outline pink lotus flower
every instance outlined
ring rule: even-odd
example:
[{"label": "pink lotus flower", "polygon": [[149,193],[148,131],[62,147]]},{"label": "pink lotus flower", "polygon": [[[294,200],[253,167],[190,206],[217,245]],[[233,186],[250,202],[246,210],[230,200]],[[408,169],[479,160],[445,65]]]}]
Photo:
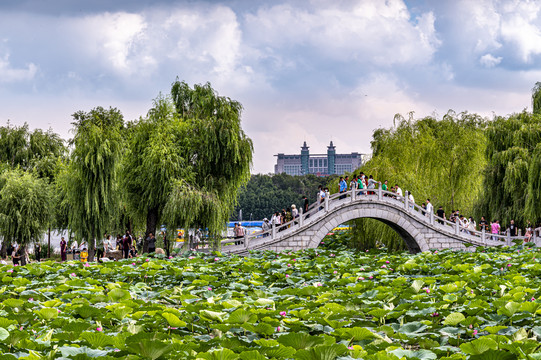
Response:
[{"label": "pink lotus flower", "polygon": [[387,268],[387,266],[385,264],[380,267],[382,268]]},{"label": "pink lotus flower", "polygon": [[97,326],[96,331],[100,332],[103,331],[102,327],[98,327]]},{"label": "pink lotus flower", "polygon": [[71,273],[70,276],[72,277],[76,277],[76,274],[75,273]]},{"label": "pink lotus flower", "polygon": [[373,279],[373,276],[369,276],[369,279]]},{"label": "pink lotus flower", "polygon": [[83,267],[84,265],[84,267],[88,267],[91,265],[88,263],[84,263]]},{"label": "pink lotus flower", "polygon": [[337,273],[336,269],[333,273],[333,274],[337,274]]},{"label": "pink lotus flower", "polygon": [[425,288],[425,290],[427,294],[430,293],[430,289],[429,288]]},{"label": "pink lotus flower", "polygon": [[209,291],[212,291],[212,288],[210,287],[209,286],[207,290]]},{"label": "pink lotus flower", "polygon": [[147,257],[146,262],[149,262],[151,260],[148,258]]},{"label": "pink lotus flower", "polygon": [[9,273],[13,273],[13,269],[8,269],[7,272]]},{"label": "pink lotus flower", "polygon": [[280,332],[280,328],[279,325],[276,329],[276,332]]},{"label": "pink lotus flower", "polygon": [[470,323],[469,328],[472,329],[473,327],[472,323],[471,325]]},{"label": "pink lotus flower", "polygon": [[354,350],[354,347],[352,346],[348,346],[349,351],[350,350]]},{"label": "pink lotus flower", "polygon": [[292,259],[293,262],[297,261],[295,260],[297,259]]},{"label": "pink lotus flower", "polygon": [[219,261],[219,259],[220,258],[216,257],[215,256],[214,261]]},{"label": "pink lotus flower", "polygon": [[507,267],[511,267],[511,264],[507,264]]},{"label": "pink lotus flower", "polygon": [[363,268],[361,268],[360,271],[365,271],[365,269]]},{"label": "pink lotus flower", "polygon": [[501,271],[505,270],[502,268],[504,267],[500,268],[500,272]]},{"label": "pink lotus flower", "polygon": [[285,311],[282,311],[279,313],[280,315],[285,317],[287,315]]},{"label": "pink lotus flower", "polygon": [[391,262],[388,261],[384,261],[388,264]]},{"label": "pink lotus flower", "polygon": [[137,264],[133,263],[131,264],[134,266]]},{"label": "pink lotus flower", "polygon": [[536,300],[535,299],[533,296],[531,299],[532,302]]},{"label": "pink lotus flower", "polygon": [[291,264],[287,264],[288,267],[291,267]]},{"label": "pink lotus flower", "polygon": [[335,254],[330,254],[330,257],[335,257]]},{"label": "pink lotus flower", "polygon": [[28,301],[33,301],[34,299],[33,298],[29,298]]},{"label": "pink lotus flower", "polygon": [[172,255],[171,257],[170,255],[168,259],[172,259]]},{"label": "pink lotus flower", "polygon": [[358,280],[363,280],[366,278],[363,277],[359,277]]},{"label": "pink lotus flower", "polygon": [[286,274],[285,277],[288,278],[289,276],[289,274]]},{"label": "pink lotus flower", "polygon": [[478,330],[474,330],[473,332],[473,336],[476,336],[478,332]]}]

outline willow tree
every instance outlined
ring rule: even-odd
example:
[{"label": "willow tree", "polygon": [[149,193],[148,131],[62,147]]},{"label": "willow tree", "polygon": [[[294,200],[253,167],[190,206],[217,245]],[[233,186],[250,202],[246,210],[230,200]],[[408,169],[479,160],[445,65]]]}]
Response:
[{"label": "willow tree", "polygon": [[532,90],[532,103],[533,113],[536,114],[541,114],[541,82],[537,82]]},{"label": "willow tree", "polygon": [[[417,203],[422,204],[428,197],[435,208],[442,206],[448,215],[451,210],[460,209],[462,213],[468,215],[472,213],[476,201],[481,191],[483,170],[486,163],[484,155],[486,143],[484,135],[485,121],[479,115],[464,113],[456,114],[451,110],[442,118],[427,117],[416,120],[411,116],[408,120],[399,115],[395,117],[395,126],[389,129],[378,129],[374,132],[371,144],[373,156],[361,169],[367,176],[372,174],[377,181],[389,181],[389,188],[397,184],[404,190],[411,191]],[[398,235],[388,227],[372,220],[364,219],[356,222],[354,239],[357,247],[366,248],[373,246],[377,240],[393,248],[397,247]]]},{"label": "willow tree", "polygon": [[[189,228],[197,226],[208,228],[211,233],[216,234],[222,230],[236,201],[238,187],[249,179],[249,172],[252,156],[252,144],[241,128],[240,121],[242,106],[237,102],[217,94],[210,85],[195,85],[192,90],[186,83],[177,81],[172,86],[171,97],[159,96],[146,117],[139,120],[131,130],[128,153],[126,157],[125,168],[138,175],[124,178],[126,197],[131,209],[140,217],[146,219],[146,234],[155,233],[157,224],[164,223],[171,227],[179,226]],[[147,250],[146,239],[143,246]]]},{"label": "willow tree", "polygon": [[493,219],[498,219],[506,226],[512,218],[518,225],[524,225],[526,221],[537,222],[541,219],[541,207],[539,203],[541,199],[541,185],[539,184],[541,175],[540,163],[541,159],[541,115],[524,111],[507,117],[496,117],[486,131],[487,139],[487,150],[486,154],[488,162],[485,172],[483,196],[479,203],[479,212]]},{"label": "willow tree", "polygon": [[123,132],[124,123],[122,114],[115,108],[105,109],[101,107],[97,107],[88,112],[79,111],[72,115],[75,121],[73,122],[75,135],[71,142],[73,149],[68,164],[63,167],[57,179],[59,187],[63,193],[61,206],[68,207],[68,226],[78,239],[85,239],[89,245],[89,252],[91,260],[94,253],[95,240],[101,238],[104,232],[109,231],[115,224],[120,199],[118,184],[119,171],[122,152]]},{"label": "willow tree", "polygon": [[[3,173],[0,179],[2,186],[0,192],[0,232],[6,242],[17,241],[21,248],[23,255],[28,245],[33,241],[38,242],[43,235],[49,223],[51,213],[50,186],[45,179],[41,179],[32,174],[18,170],[10,170]],[[21,260],[22,265],[27,264],[24,255]]]}]

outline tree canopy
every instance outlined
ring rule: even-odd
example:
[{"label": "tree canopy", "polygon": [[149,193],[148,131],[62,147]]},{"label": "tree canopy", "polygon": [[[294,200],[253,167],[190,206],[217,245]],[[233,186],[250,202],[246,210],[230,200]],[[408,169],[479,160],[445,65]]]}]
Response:
[{"label": "tree canopy", "polygon": [[252,143],[241,128],[241,115],[242,107],[240,103],[217,94],[210,84],[190,86],[177,80],[172,86],[171,96],[158,96],[147,116],[133,123],[129,130],[129,147],[124,164],[125,173],[133,172],[139,175],[123,178],[127,202],[137,217],[146,219],[146,234],[155,233],[157,223],[165,223],[172,227],[180,226],[188,228],[198,226],[208,228],[211,233],[217,234],[222,230],[237,199],[237,189],[248,180],[253,148]]},{"label": "tree canopy", "polygon": [[94,240],[100,239],[104,232],[114,226],[117,220],[120,199],[118,181],[122,149],[124,120],[119,110],[114,108],[106,109],[98,107],[88,112],[80,111],[73,114],[74,137],[71,142],[74,147],[68,164],[64,166],[58,177],[58,183],[63,192],[63,206],[69,207],[68,216],[68,225],[71,231],[80,239],[86,240],[89,245],[89,253],[92,258],[94,246]]}]

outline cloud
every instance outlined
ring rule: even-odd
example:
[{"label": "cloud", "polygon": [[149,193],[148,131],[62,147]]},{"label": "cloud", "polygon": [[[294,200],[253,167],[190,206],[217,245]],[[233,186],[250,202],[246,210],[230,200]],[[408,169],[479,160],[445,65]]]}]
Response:
[{"label": "cloud", "polygon": [[0,83],[12,83],[30,80],[34,78],[36,74],[38,69],[36,65],[30,62],[25,68],[13,68],[10,63],[9,58],[9,53],[6,53],[4,56],[0,57]]},{"label": "cloud", "polygon": [[482,56],[481,56],[479,60],[480,64],[487,68],[491,68],[497,65],[501,62],[502,58],[503,57],[495,57],[491,54],[486,54]]},{"label": "cloud", "polygon": [[[424,64],[429,62],[440,43],[434,29],[434,15],[429,12],[424,13],[413,21],[405,4],[401,1],[374,1],[366,0],[352,3],[334,2],[321,2],[316,6],[303,7],[296,3],[285,3],[268,7],[263,5],[254,13],[250,13],[245,16],[246,37],[248,43],[257,45],[263,56],[276,57],[278,52],[295,52],[306,49],[316,57],[336,61],[353,61],[361,64],[370,63],[376,66],[390,66],[394,64]],[[294,65],[298,66],[303,64],[299,61]],[[285,64],[292,65],[287,61],[281,61]]]}]

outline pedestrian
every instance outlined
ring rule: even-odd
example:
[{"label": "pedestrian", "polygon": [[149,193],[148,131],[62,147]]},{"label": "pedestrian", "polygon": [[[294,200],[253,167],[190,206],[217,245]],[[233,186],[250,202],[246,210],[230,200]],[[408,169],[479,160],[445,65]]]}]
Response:
[{"label": "pedestrian", "polygon": [[245,234],[245,230],[242,226],[240,222],[239,222],[235,228],[235,239],[239,240],[240,241],[235,241],[235,245],[240,245],[241,243],[242,242],[238,239],[243,239]]},{"label": "pedestrian", "polygon": [[444,224],[445,217],[445,213],[442,206],[439,206],[438,210],[436,212],[438,219],[439,217],[438,221],[440,224]]},{"label": "pedestrian", "polygon": [[105,233],[102,240],[97,242],[96,251],[96,253],[97,261],[101,263],[102,262],[101,259],[102,258],[104,257],[104,252],[105,244],[107,241],[107,237],[108,237],[107,233]]},{"label": "pedestrian", "polygon": [[[388,182],[389,181],[385,180],[381,187],[383,191],[388,191]],[[388,194],[384,194],[384,196],[388,196]]]},{"label": "pedestrian", "polygon": [[264,218],[263,220],[262,227],[263,237],[265,237],[269,236],[269,234],[268,232],[271,228],[271,224],[269,222],[268,218]]},{"label": "pedestrian", "polygon": [[[365,174],[361,173],[361,177],[358,178],[357,185],[357,189],[361,189],[360,190],[367,188],[366,187],[364,180],[364,175]],[[359,191],[357,195],[363,195],[366,193],[363,191]]]},{"label": "pedestrian", "polygon": [[[378,184],[378,181],[374,180],[372,175],[370,175],[368,180],[368,184],[367,188],[370,189],[375,189],[377,184]],[[376,193],[372,191],[368,193],[370,194],[374,194]]]},{"label": "pedestrian", "polygon": [[292,204],[291,207],[291,214],[293,219],[297,218],[299,215],[298,209],[297,209],[295,204]]},{"label": "pedestrian", "polygon": [[[339,182],[339,192],[342,194],[346,192],[347,190],[347,184],[343,177],[340,177]],[[341,194],[340,199],[344,199],[346,196],[347,195],[342,195]]]},{"label": "pedestrian", "polygon": [[494,220],[492,224],[491,225],[491,233],[493,234],[492,238],[495,242],[498,238],[494,235],[498,235],[500,231],[500,225],[498,220]]},{"label": "pedestrian", "polygon": [[396,193],[397,195],[397,199],[401,199],[403,197],[403,193],[401,188],[397,185],[399,184],[395,184]]},{"label": "pedestrian", "polygon": [[511,237],[515,237],[517,234],[517,229],[513,219],[512,219],[510,223],[509,229],[510,235]]},{"label": "pedestrian", "polygon": [[67,261],[67,243],[64,238],[63,236],[61,239],[60,245],[61,257],[61,261],[63,262]]},{"label": "pedestrian", "polygon": [[415,201],[413,196],[411,192],[408,192],[409,196],[408,194],[408,199],[410,203],[410,207],[413,209],[414,209]]},{"label": "pedestrian", "polygon": [[80,262],[85,263],[88,261],[88,252],[86,247],[84,247],[81,249],[80,256]]},{"label": "pedestrian", "polygon": [[149,235],[147,238],[148,249],[148,253],[154,253],[156,248],[156,241],[155,237],[153,233],[149,233]]},{"label": "pedestrian", "polygon": [[37,242],[35,246],[35,257],[37,262],[40,262],[41,260],[41,246],[39,242]]},{"label": "pedestrian", "polygon": [[123,258],[127,260],[130,256],[130,252],[132,245],[132,238],[128,231],[127,231],[125,235],[122,239]]},{"label": "pedestrian", "polygon": [[21,258],[21,252],[19,247],[18,246],[13,248],[12,257],[12,261],[15,266],[19,265],[19,262]]},{"label": "pedestrian", "polygon": [[432,212],[433,214],[433,207],[430,201],[430,199],[426,199],[426,216],[429,217]]},{"label": "pedestrian", "polygon": [[486,220],[484,216],[482,216],[479,224],[480,226],[480,230],[482,231],[484,229],[486,233],[487,232],[489,231],[489,224]]}]

